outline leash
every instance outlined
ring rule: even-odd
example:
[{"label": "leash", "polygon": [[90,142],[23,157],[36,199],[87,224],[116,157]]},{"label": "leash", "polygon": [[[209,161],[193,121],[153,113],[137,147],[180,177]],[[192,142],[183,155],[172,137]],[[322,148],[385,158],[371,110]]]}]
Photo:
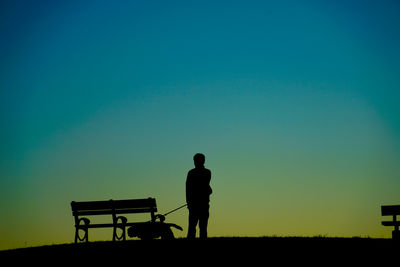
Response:
[{"label": "leash", "polygon": [[168,212],[164,214],[163,215],[163,216],[167,216],[167,215],[176,211],[188,205],[186,204],[185,204],[181,206]]},{"label": "leash", "polygon": [[[185,204],[181,206],[168,212],[164,214],[158,214],[154,216],[155,220],[158,219],[159,219],[159,220],[162,224],[165,220],[165,216],[167,216],[167,215],[176,211],[188,205],[186,204]],[[152,222],[153,220],[153,219],[149,221],[147,222]]]}]

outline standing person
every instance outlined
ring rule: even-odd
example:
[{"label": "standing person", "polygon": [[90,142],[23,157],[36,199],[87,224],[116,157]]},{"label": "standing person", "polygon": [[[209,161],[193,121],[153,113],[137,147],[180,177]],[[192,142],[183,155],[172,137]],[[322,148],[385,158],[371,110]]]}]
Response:
[{"label": "standing person", "polygon": [[187,238],[194,239],[196,235],[196,229],[197,223],[199,223],[200,235],[200,239],[207,239],[207,229],[209,214],[209,206],[210,196],[212,192],[210,185],[211,175],[211,170],[204,168],[205,158],[204,154],[198,153],[193,156],[195,168],[189,171],[187,176],[186,185],[186,200],[189,211],[189,224]]}]

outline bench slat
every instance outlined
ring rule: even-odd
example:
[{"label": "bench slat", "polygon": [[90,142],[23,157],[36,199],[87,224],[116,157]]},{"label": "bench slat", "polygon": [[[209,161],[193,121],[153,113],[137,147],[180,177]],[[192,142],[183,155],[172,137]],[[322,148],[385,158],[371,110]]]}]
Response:
[{"label": "bench slat", "polygon": [[[73,212],[73,216],[80,216],[99,215],[104,215],[113,214],[113,210],[111,209],[107,210],[93,210],[75,211]],[[119,209],[115,210],[115,214],[120,214],[139,213],[144,213],[157,212],[157,209],[155,208],[143,208],[139,209]]]},{"label": "bench slat", "polygon": [[71,202],[72,211],[85,210],[103,210],[110,209],[112,208],[111,203],[110,201],[99,201],[81,202],[76,202],[75,201]]},{"label": "bench slat", "polygon": [[142,208],[140,209],[119,209],[115,210],[116,215],[117,214],[121,214],[136,213],[146,213],[157,212],[157,209],[155,208]]},{"label": "bench slat", "polygon": [[382,221],[382,225],[387,226],[400,226],[400,221]]},{"label": "bench slat", "polygon": [[144,208],[151,207],[155,208],[156,206],[156,200],[153,198],[148,198],[146,199],[137,199],[121,200],[117,200],[113,201],[113,204],[114,208],[118,209],[122,208]]},{"label": "bench slat", "polygon": [[107,209],[109,210],[91,210],[75,211],[73,212],[73,216],[79,216],[96,215],[104,215],[113,214],[112,209]]},{"label": "bench slat", "polygon": [[156,200],[153,198],[146,199],[141,199],[119,200],[100,201],[80,202],[74,202],[76,201],[71,202],[71,206],[73,211],[84,211],[105,210],[111,210],[112,208],[119,209],[143,209],[147,208],[147,209],[151,208],[156,209]]},{"label": "bench slat", "polygon": [[136,225],[145,223],[143,222],[132,222],[124,224],[119,223],[115,224],[115,225],[111,223],[112,224],[107,223],[101,224],[90,224],[86,226],[84,225],[80,225],[77,227],[82,228],[102,228],[115,227],[113,226],[120,227],[127,227]]},{"label": "bench slat", "polygon": [[86,226],[80,225],[79,228],[106,228],[115,226],[113,224],[105,223],[103,224],[90,224]]},{"label": "bench slat", "polygon": [[126,227],[140,224],[147,223],[145,222],[131,222],[129,223],[124,224],[120,223],[113,224],[111,223],[102,223],[88,224],[87,226],[83,224],[79,225],[78,228],[99,228],[112,227],[116,226],[117,227],[121,227],[125,226]]},{"label": "bench slat", "polygon": [[382,216],[396,215],[400,215],[400,205],[388,205],[386,206],[381,206],[381,210]]}]

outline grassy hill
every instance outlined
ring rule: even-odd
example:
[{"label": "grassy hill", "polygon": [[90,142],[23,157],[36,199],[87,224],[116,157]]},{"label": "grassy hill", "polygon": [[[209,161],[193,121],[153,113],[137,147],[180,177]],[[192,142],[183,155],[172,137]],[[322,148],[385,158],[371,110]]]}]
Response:
[{"label": "grassy hill", "polygon": [[0,255],[3,260],[8,258],[13,261],[27,261],[54,264],[99,263],[103,264],[108,262],[126,264],[147,263],[151,265],[161,265],[165,264],[180,265],[224,263],[223,267],[232,264],[244,264],[248,266],[255,264],[266,263],[262,265],[279,264],[299,264],[297,263],[316,265],[352,263],[362,263],[369,264],[377,261],[381,263],[394,261],[400,248],[400,244],[388,239],[358,238],[294,237],[261,237],[257,238],[235,237],[225,237],[221,238],[210,238],[206,240],[189,240],[183,239],[169,240],[152,240],[148,241],[132,240],[121,242],[114,242],[110,241],[75,244],[65,244],[0,251]]}]

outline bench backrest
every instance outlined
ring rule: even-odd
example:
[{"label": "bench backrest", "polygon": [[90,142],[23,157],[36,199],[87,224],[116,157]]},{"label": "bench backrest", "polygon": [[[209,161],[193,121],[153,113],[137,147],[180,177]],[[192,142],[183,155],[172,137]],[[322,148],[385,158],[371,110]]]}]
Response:
[{"label": "bench backrest", "polygon": [[145,199],[139,199],[117,200],[100,201],[78,202],[72,201],[71,206],[74,217],[80,216],[95,215],[118,214],[141,213],[151,213],[152,220],[154,217],[154,213],[157,212],[156,200],[153,198],[149,198]]},{"label": "bench backrest", "polygon": [[400,205],[388,205],[386,206],[381,206],[381,212],[382,216],[389,216],[389,215],[393,216],[400,215]]}]

